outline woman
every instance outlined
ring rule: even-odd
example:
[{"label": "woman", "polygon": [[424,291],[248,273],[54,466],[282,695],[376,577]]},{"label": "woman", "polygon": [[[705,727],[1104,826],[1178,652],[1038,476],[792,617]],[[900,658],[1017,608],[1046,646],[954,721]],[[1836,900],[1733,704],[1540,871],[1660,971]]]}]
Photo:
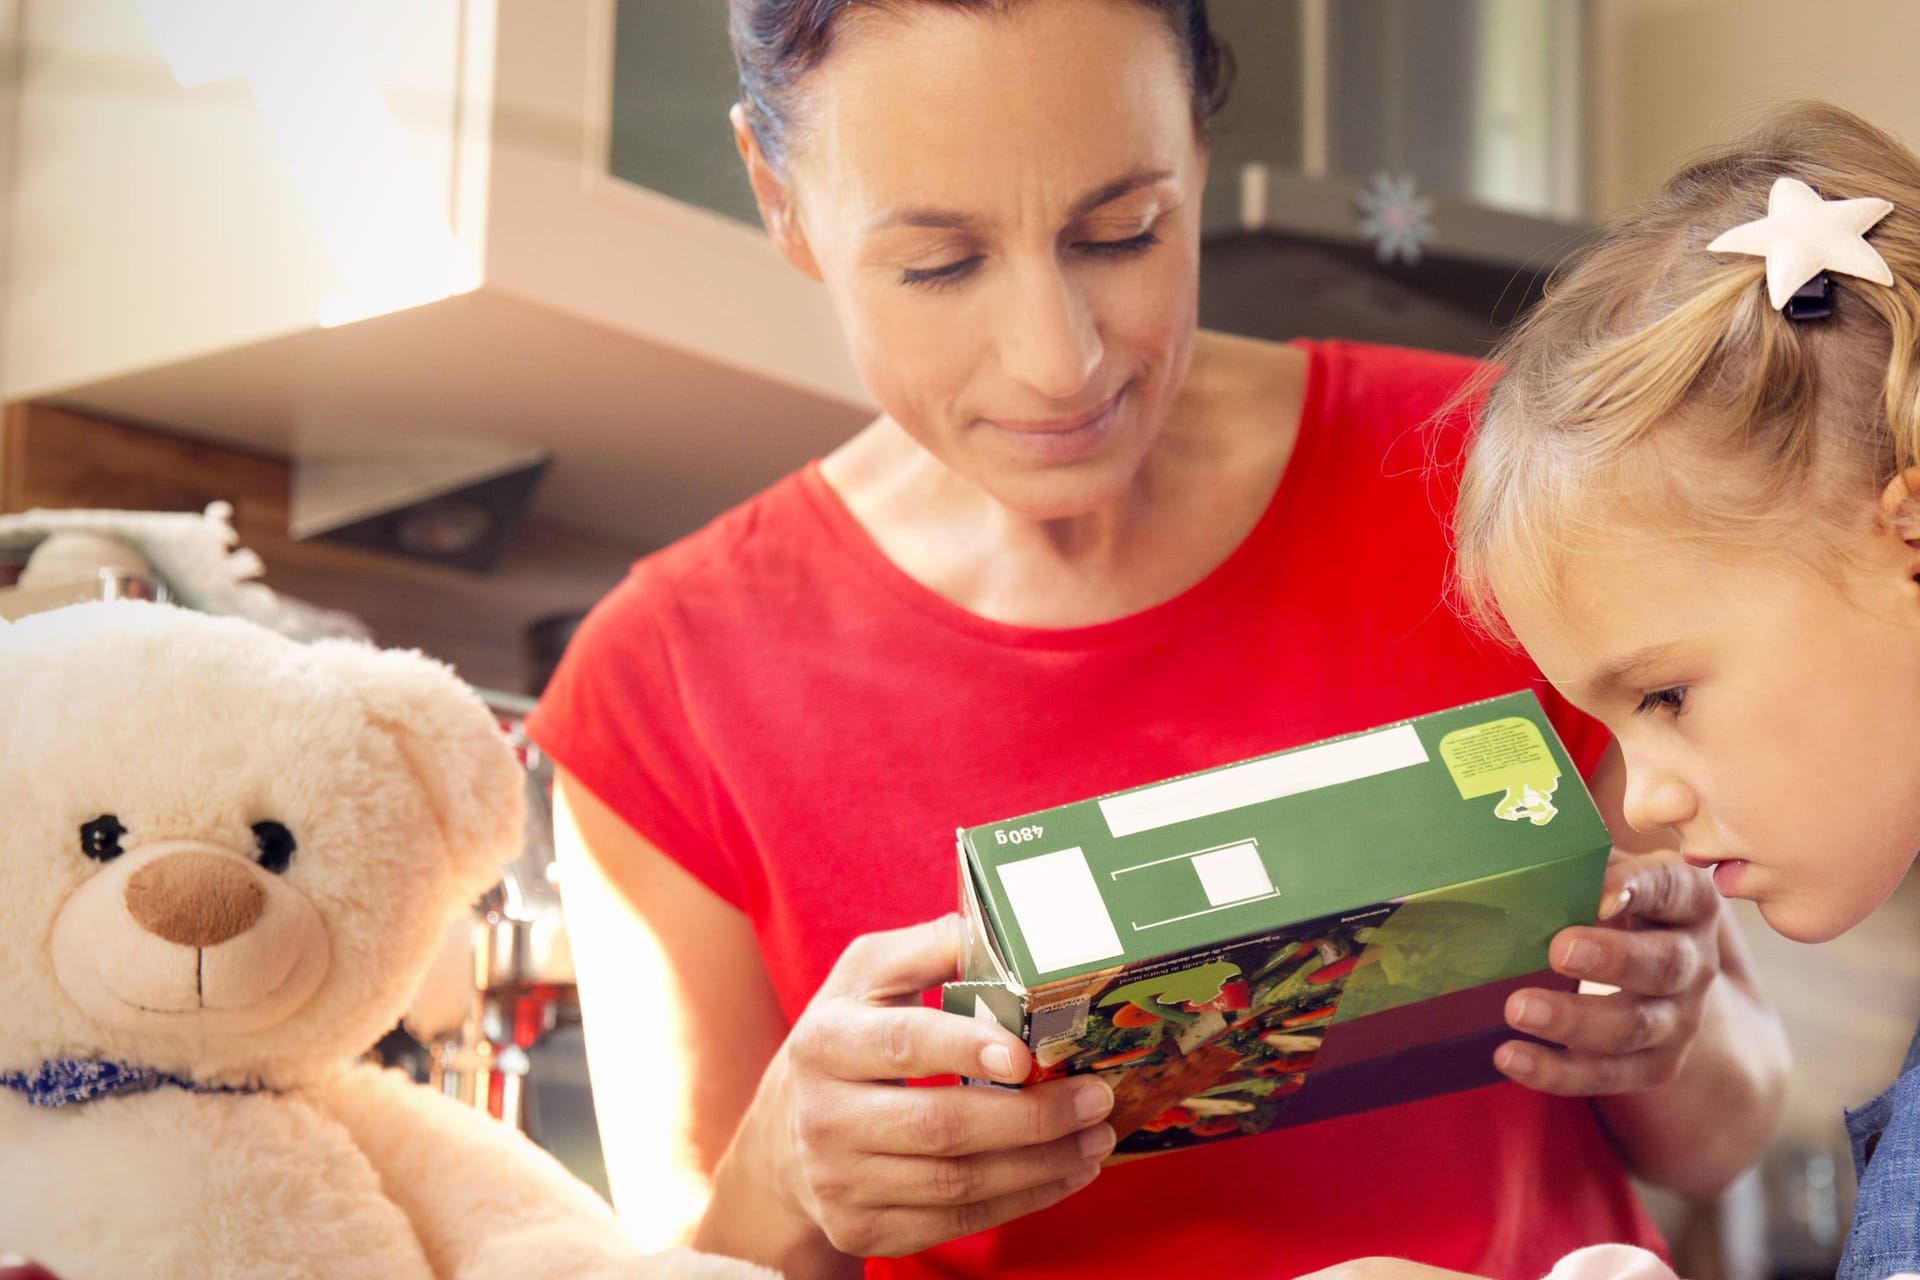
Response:
[{"label": "woman", "polygon": [[[882,416],[838,451],[637,568],[582,630],[533,727],[557,760],[570,871],[598,876],[604,895],[569,886],[599,1103],[617,1184],[639,1191],[647,1151],[678,1151],[699,1245],[813,1275],[851,1274],[857,1255],[908,1256],[872,1269],[894,1275],[1295,1274],[1360,1254],[1392,1253],[1486,1275],[1536,1275],[1572,1246],[1609,1238],[1657,1245],[1622,1171],[1711,1195],[1758,1150],[1779,1103],[1785,1050],[1710,893],[1670,855],[1622,861],[1608,887],[1630,889],[1637,930],[1570,929],[1554,943],[1556,966],[1624,988],[1615,998],[1520,992],[1509,1017],[1566,1050],[1503,1045],[1497,1064],[1535,1089],[1502,1086],[1102,1170],[1109,1091],[1084,1078],[1018,1091],[898,1087],[898,1080],[952,1073],[1020,1080],[1029,1058],[1004,1031],[919,1007],[918,993],[955,969],[952,923],[920,924],[953,906],[951,830],[1515,688],[1531,673],[1463,632],[1438,603],[1447,560],[1423,465],[1458,425],[1427,426],[1471,370],[1464,361],[1335,345],[1283,347],[1195,332],[1199,205],[1221,68],[1201,0],[735,0],[734,28],[745,93],[733,127],[769,231],[788,260],[826,286]],[[1591,767],[1605,738],[1563,713],[1563,734]]]}]

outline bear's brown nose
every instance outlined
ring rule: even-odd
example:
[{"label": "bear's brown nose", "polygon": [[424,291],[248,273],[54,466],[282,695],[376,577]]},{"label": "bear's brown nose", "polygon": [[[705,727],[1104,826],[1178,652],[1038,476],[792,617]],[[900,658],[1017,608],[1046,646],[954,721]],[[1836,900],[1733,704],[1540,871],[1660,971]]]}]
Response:
[{"label": "bear's brown nose", "polygon": [[248,870],[234,859],[211,853],[183,852],[163,856],[134,873],[124,890],[128,912],[146,931],[177,944],[199,948],[217,945],[245,932],[258,921],[265,908],[265,892]]}]

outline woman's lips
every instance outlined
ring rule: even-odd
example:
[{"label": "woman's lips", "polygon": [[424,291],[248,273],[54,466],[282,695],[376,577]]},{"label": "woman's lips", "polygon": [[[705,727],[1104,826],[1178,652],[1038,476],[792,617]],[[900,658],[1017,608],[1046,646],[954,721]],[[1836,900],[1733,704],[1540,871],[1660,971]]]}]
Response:
[{"label": "woman's lips", "polygon": [[984,423],[1019,450],[1044,461],[1066,461],[1082,456],[1096,449],[1111,433],[1127,394],[1124,388],[1095,409],[1079,414],[1047,419],[983,419]]}]

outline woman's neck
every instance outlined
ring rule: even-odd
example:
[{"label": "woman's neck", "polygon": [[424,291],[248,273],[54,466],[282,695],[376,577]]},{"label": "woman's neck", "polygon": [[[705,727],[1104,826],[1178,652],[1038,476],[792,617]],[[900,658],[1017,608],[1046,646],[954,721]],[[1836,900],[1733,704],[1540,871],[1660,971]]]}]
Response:
[{"label": "woman's neck", "polygon": [[927,589],[982,617],[1018,625],[1061,627],[1089,625],[1129,615],[1174,597],[1206,577],[1243,542],[1267,507],[1296,438],[1305,382],[1305,353],[1263,342],[1202,333],[1196,341],[1191,371],[1161,431],[1127,485],[1110,503],[1063,518],[1035,518],[1013,510],[939,461],[888,420],[875,423],[824,461],[823,476],[886,557]]}]

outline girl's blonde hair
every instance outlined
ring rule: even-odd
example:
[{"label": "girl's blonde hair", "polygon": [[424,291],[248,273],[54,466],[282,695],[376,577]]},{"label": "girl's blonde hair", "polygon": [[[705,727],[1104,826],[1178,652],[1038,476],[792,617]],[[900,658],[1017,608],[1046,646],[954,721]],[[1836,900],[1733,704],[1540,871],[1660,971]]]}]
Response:
[{"label": "girl's blonde hair", "polygon": [[[1609,228],[1549,285],[1544,298],[1493,356],[1498,369],[1465,465],[1455,519],[1460,595],[1471,618],[1505,635],[1492,581],[1552,606],[1560,602],[1559,571],[1567,552],[1636,517],[1657,516],[1681,538],[1796,554],[1814,563],[1835,550],[1888,481],[1920,456],[1920,160],[1894,138],[1840,108],[1807,102],[1779,110],[1738,145],[1687,167],[1643,207]],[[1896,206],[1866,237],[1893,271],[1891,288],[1834,273],[1832,316],[1795,322],[1768,305],[1763,258],[1707,252],[1706,244],[1731,227],[1763,217],[1774,180],[1801,179],[1826,199],[1879,196]]]}]

